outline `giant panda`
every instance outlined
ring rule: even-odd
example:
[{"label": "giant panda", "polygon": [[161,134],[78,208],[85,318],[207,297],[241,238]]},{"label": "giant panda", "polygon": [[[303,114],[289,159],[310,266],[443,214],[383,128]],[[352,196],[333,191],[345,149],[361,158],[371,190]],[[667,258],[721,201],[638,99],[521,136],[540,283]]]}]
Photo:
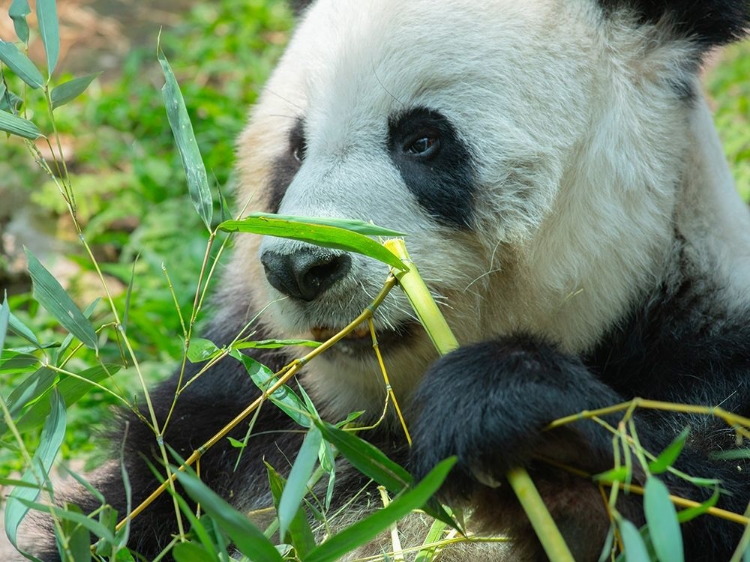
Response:
[{"label": "giant panda", "polygon": [[[700,64],[713,47],[741,38],[750,18],[745,0],[444,0],[321,0],[297,3],[299,25],[237,143],[238,206],[287,215],[357,218],[408,233],[408,248],[460,342],[461,348],[440,359],[402,294],[392,292],[374,318],[394,392],[402,404],[415,444],[408,448],[396,418],[386,420],[367,437],[420,478],[449,455],[458,459],[439,496],[451,506],[463,507],[477,530],[514,537],[511,543],[471,544],[443,551],[441,561],[546,559],[504,476],[510,467],[526,466],[578,561],[596,561],[610,526],[599,488],[589,479],[571,475],[557,465],[571,465],[593,474],[614,466],[612,434],[590,420],[543,432],[554,419],[639,398],[720,407],[750,417],[750,215],[737,194],[698,82]],[[253,320],[254,338],[324,338],[344,326],[367,306],[387,275],[386,266],[368,258],[281,239],[239,235],[214,303],[213,322],[205,336],[221,346],[233,340]],[[688,474],[722,479],[721,508],[742,514],[750,500],[749,462],[716,460],[715,453],[741,446],[734,431],[713,417],[638,409],[633,416],[643,448],[658,454],[688,425],[692,433],[675,466]],[[283,470],[299,450],[302,435],[284,413],[264,406],[236,471],[237,452],[223,441],[201,459],[201,478],[238,508],[248,511],[271,505],[263,461]],[[306,367],[298,378],[325,418],[334,422],[360,410],[365,424],[378,419],[387,393],[368,338],[357,333]],[[164,440],[185,457],[259,395],[240,364],[229,358],[219,363],[181,395]],[[729,561],[744,527],[704,515],[682,527],[687,560]],[[151,559],[175,532],[172,500],[163,498],[132,522],[131,546]],[[156,485],[143,457],[154,454],[155,440],[150,430],[130,415],[124,454],[136,504]],[[343,526],[380,503],[376,495],[361,494],[347,504],[367,480],[341,463],[335,503],[348,506]],[[119,467],[101,472],[95,483],[122,513],[124,504]],[[419,542],[430,524],[415,515],[400,525],[406,547]],[[177,376],[153,391],[154,406],[163,419],[172,401]],[[639,498],[623,494],[617,508],[637,525],[645,522]],[[667,474],[663,476],[674,494],[703,501],[707,493]],[[258,351],[256,357],[277,370],[302,350]],[[351,555],[351,559],[390,550],[386,537]]]}]

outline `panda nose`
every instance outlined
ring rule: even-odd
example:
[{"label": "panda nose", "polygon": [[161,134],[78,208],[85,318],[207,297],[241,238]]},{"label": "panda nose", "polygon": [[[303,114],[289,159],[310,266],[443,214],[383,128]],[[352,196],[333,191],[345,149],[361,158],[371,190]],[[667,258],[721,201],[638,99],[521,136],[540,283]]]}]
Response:
[{"label": "panda nose", "polygon": [[351,267],[351,259],[348,254],[336,252],[320,248],[301,248],[292,253],[283,253],[267,250],[263,252],[260,258],[265,270],[265,274],[270,284],[281,293],[303,301],[312,301],[346,275]]}]

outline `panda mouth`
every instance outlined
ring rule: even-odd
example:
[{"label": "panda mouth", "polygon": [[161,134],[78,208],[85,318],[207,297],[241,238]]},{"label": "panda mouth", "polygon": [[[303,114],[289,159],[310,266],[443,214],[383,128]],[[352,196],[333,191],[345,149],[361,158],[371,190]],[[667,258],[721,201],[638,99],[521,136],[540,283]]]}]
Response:
[{"label": "panda mouth", "polygon": [[[368,323],[363,323],[335,344],[331,349],[333,352],[337,350],[350,355],[372,351],[374,344]],[[383,352],[387,352],[394,347],[404,345],[409,339],[412,333],[412,325],[405,323],[389,329],[376,329],[376,337],[379,349]],[[311,332],[314,340],[322,343],[336,336],[341,330],[325,326],[312,327]]]}]

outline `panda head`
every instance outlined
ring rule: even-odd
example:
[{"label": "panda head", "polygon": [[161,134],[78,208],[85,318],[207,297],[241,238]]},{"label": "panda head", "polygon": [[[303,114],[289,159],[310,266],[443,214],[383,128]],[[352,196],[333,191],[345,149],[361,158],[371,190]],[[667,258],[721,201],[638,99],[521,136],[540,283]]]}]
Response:
[{"label": "panda head", "polygon": [[[539,334],[574,352],[586,350],[640,298],[660,282],[675,234],[675,214],[681,203],[679,186],[692,163],[691,148],[700,142],[705,107],[696,85],[696,71],[706,49],[739,36],[746,22],[743,1],[651,2],[640,0],[453,0],[447,3],[422,0],[319,0],[304,9],[298,28],[265,90],[238,145],[239,205],[288,215],[357,218],[407,233],[408,249],[462,344],[519,329]],[[231,270],[235,290],[247,293],[275,337],[322,337],[346,325],[370,302],[386,278],[387,267],[363,256],[341,254],[282,239],[242,237]],[[396,391],[408,392],[435,354],[430,343],[416,323],[406,300],[394,291],[374,318]],[[351,338],[313,368],[315,385],[332,385],[327,397],[351,389],[350,396],[381,396],[382,388],[367,338]],[[341,397],[342,408],[351,408],[352,398]]]}]

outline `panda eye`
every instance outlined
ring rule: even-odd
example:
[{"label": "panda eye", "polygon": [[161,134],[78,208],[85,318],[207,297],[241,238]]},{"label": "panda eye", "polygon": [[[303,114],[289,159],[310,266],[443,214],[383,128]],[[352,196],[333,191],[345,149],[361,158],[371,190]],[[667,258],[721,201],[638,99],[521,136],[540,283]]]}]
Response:
[{"label": "panda eye", "polygon": [[435,154],[439,148],[440,144],[440,139],[435,135],[419,135],[418,137],[407,142],[404,147],[404,152],[410,155],[421,157],[426,157]]},{"label": "panda eye", "polygon": [[307,147],[303,129],[303,122],[300,120],[290,132],[289,139],[289,153],[294,160],[300,165],[304,159]]}]

